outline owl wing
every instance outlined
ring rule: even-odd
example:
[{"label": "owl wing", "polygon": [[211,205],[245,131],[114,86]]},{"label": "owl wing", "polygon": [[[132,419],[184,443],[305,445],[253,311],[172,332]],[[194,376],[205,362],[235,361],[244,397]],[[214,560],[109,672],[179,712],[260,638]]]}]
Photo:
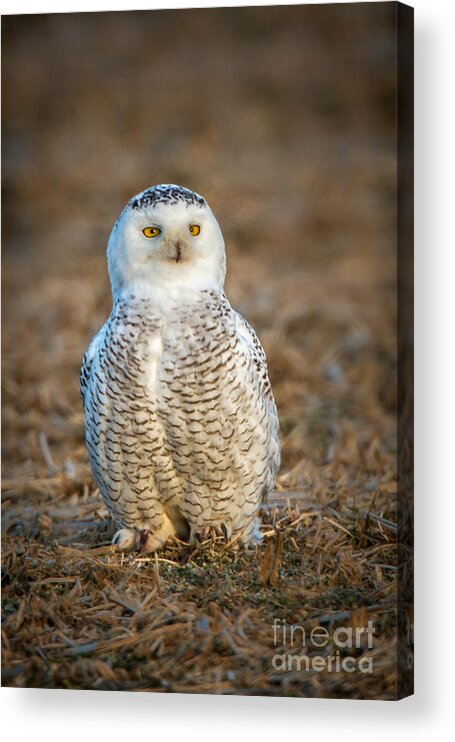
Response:
[{"label": "owl wing", "polygon": [[265,401],[272,430],[271,440],[270,457],[271,468],[274,477],[279,468],[281,461],[279,441],[279,422],[277,409],[269,378],[266,355],[259,339],[254,330],[244,317],[234,310],[231,311],[235,315],[237,335],[240,342],[246,351],[255,369],[260,392]]},{"label": "owl wing", "polygon": [[268,375],[267,362],[265,352],[254,330],[244,317],[234,310],[232,310],[236,320],[236,327],[238,336],[241,343],[245,346],[258,374],[259,383],[262,394],[275,406],[272,390]]},{"label": "owl wing", "polygon": [[106,326],[104,325],[98,333],[93,338],[84,356],[80,374],[80,389],[83,402],[85,402],[86,393],[89,385],[93,366],[96,361],[98,351],[104,340]]}]

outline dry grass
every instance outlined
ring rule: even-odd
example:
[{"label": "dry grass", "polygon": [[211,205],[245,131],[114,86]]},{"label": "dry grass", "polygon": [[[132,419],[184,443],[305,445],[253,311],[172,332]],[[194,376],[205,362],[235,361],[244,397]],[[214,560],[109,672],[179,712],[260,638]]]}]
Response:
[{"label": "dry grass", "polygon": [[[396,694],[396,436],[393,101],[394,67],[391,15],[385,6],[328,6],[324,9],[278,9],[153,15],[130,14],[6,20],[4,61],[6,118],[4,124],[5,248],[3,266],[3,684],[25,686],[391,699]],[[152,182],[181,182],[207,195],[226,233],[229,261],[228,296],[256,328],[266,349],[281,421],[283,464],[276,491],[264,513],[265,545],[256,552],[226,550],[215,538],[196,546],[173,543],[155,557],[122,557],[108,546],[112,528],[89,473],[77,376],[84,348],[110,311],[103,245],[124,199]],[[376,631],[373,650],[363,645],[356,655],[373,656],[374,674],[274,671],[273,620],[313,627],[361,626],[373,619]],[[198,49],[187,31],[198,24]]]}]

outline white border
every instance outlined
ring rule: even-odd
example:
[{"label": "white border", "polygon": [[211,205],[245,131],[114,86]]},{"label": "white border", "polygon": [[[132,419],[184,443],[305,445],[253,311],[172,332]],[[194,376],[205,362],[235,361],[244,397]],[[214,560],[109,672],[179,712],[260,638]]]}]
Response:
[{"label": "white border", "polygon": [[[417,696],[398,703],[175,695],[1,689],[0,708],[4,739],[62,740],[103,739],[110,736],[117,740],[191,739],[204,740],[259,738],[264,741],[284,738],[345,740],[360,732],[368,735],[369,742],[383,741],[385,733],[402,740],[447,739],[453,721],[452,622],[455,615],[453,598],[454,580],[449,568],[454,532],[455,478],[454,474],[455,304],[455,240],[453,235],[454,109],[453,83],[454,61],[453,0],[415,0],[416,18],[416,480],[417,530],[416,571],[417,576],[416,661]],[[143,2],[135,0],[130,4],[113,0],[97,0],[93,2],[2,0],[1,14],[185,7],[234,6],[248,3],[234,2]],[[274,1],[248,4],[297,4]]]},{"label": "white border", "polygon": [[[270,5],[296,5],[303,4],[298,0],[252,0],[248,3],[241,0],[221,0],[217,2],[213,0],[162,0],[135,0],[129,3],[123,0],[79,0],[35,0],[3,0],[0,6],[1,14],[36,13],[50,13],[91,12],[113,10],[146,10],[164,8],[191,8],[253,6]],[[320,4],[318,0],[310,0],[305,4]],[[365,0],[369,2],[374,0]]]}]

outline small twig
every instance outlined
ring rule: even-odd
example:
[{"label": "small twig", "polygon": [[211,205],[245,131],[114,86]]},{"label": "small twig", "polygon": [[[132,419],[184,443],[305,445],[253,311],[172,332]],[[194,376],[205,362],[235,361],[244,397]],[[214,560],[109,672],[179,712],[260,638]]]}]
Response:
[{"label": "small twig", "polygon": [[48,472],[50,477],[54,476],[57,473],[58,469],[53,461],[45,433],[42,430],[39,434],[39,441],[42,453],[45,461],[48,468]]},{"label": "small twig", "polygon": [[162,589],[160,576],[159,569],[159,561],[157,553],[155,551],[154,568],[154,572],[157,590],[159,597],[162,597],[163,594]]},{"label": "small twig", "polygon": [[282,532],[278,532],[276,538],[276,542],[274,559],[272,571],[270,578],[270,584],[275,587],[279,581],[279,567],[281,554],[283,549],[284,541],[284,537]]}]

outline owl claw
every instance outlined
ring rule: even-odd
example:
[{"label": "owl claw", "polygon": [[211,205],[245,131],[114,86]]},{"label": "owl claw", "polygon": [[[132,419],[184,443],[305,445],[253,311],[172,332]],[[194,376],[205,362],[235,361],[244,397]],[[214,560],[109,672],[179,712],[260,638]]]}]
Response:
[{"label": "owl claw", "polygon": [[146,545],[149,537],[149,533],[146,529],[142,529],[142,530],[138,532],[136,537],[137,547],[138,552],[141,553]]},{"label": "owl claw", "polygon": [[231,540],[232,536],[232,527],[223,522],[222,524],[221,522],[221,532],[224,537],[226,545]]},{"label": "owl claw", "polygon": [[254,546],[261,545],[263,541],[264,537],[260,529],[260,522],[257,517],[253,522],[253,528],[249,537],[249,542]]},{"label": "owl claw", "polygon": [[116,532],[112,540],[112,544],[116,545],[119,550],[123,552],[129,552],[136,551],[141,554],[156,550],[164,545],[164,540],[154,536],[146,529],[137,530],[133,529],[123,528]]}]

